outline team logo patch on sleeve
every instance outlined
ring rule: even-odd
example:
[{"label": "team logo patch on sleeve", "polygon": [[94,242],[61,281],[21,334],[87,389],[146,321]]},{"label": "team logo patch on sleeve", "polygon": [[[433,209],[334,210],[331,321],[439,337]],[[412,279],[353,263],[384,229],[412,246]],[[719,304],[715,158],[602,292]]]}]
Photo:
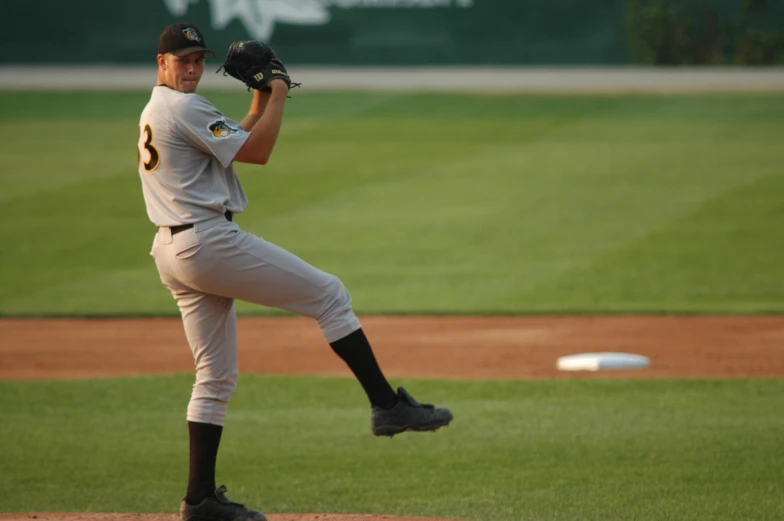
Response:
[{"label": "team logo patch on sleeve", "polygon": [[210,124],[208,128],[216,138],[225,139],[231,137],[239,132],[239,128],[230,126],[225,120],[219,120]]}]

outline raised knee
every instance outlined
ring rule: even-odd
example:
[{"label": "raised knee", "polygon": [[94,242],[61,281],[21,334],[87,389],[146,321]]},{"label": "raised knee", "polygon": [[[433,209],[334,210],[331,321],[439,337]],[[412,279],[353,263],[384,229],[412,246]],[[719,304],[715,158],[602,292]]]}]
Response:
[{"label": "raised knee", "polygon": [[323,293],[319,312],[315,316],[320,322],[334,320],[351,312],[351,297],[345,286],[339,278],[333,275],[329,275],[326,283],[323,287]]},{"label": "raised knee", "polygon": [[329,277],[329,281],[327,285],[328,291],[329,296],[333,299],[342,302],[350,302],[351,298],[349,293],[347,289],[341,280],[337,276],[331,275]]},{"label": "raised knee", "polygon": [[353,311],[351,296],[343,283],[336,276],[330,276],[321,311],[317,318],[326,340],[330,343],[342,338],[361,327],[359,321]]},{"label": "raised knee", "polygon": [[347,289],[341,280],[334,275],[330,275],[325,288],[324,303],[322,315],[351,308],[351,297]]}]

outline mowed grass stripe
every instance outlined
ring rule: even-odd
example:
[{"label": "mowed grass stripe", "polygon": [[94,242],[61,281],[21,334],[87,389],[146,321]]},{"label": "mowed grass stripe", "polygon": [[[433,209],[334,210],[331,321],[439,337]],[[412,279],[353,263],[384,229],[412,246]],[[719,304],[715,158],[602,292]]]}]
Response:
[{"label": "mowed grass stripe", "polygon": [[[542,306],[556,309],[565,297],[580,302],[579,307],[596,307],[618,311],[643,311],[655,309],[663,303],[665,308],[677,312],[697,308],[705,312],[776,312],[780,310],[778,303],[784,298],[784,290],[779,283],[779,267],[784,261],[784,253],[774,246],[775,238],[784,233],[784,209],[778,196],[784,188],[784,168],[773,168],[775,172],[706,200],[698,209],[677,219],[628,245],[564,274],[560,279],[545,283],[535,289]],[[525,296],[517,294],[510,298],[510,302],[534,297],[534,291]],[[731,273],[737,274],[725,279]]]},{"label": "mowed grass stripe", "polygon": [[[470,96],[388,93],[321,93],[292,98],[279,148],[269,167],[239,166],[252,206],[237,220],[246,229],[293,251],[312,263],[345,279],[361,313],[454,313],[617,312],[627,309],[658,312],[701,312],[707,284],[724,297],[709,307],[711,311],[780,312],[783,300],[768,288],[782,286],[784,267],[735,248],[730,222],[743,222],[744,229],[761,230],[746,237],[746,248],[763,252],[781,221],[769,192],[741,190],[763,178],[775,186],[782,173],[777,147],[784,133],[784,120],[772,117],[784,107],[783,96],[630,96],[612,97]],[[50,154],[38,153],[6,125],[0,131],[11,153],[0,156],[0,258],[0,314],[176,314],[176,307],[159,283],[149,251],[155,228],[146,219],[135,161],[137,110],[147,99],[142,93],[14,95],[0,94],[3,118],[15,122],[20,110],[40,103],[33,120],[19,126],[54,136]],[[628,279],[637,265],[649,265],[649,272],[680,273],[676,291]],[[679,233],[677,224],[710,203],[716,207],[700,226],[713,237],[703,242]],[[699,245],[702,259],[727,258],[711,270],[683,269],[683,259],[665,252]],[[246,110],[246,96],[216,93],[216,103],[239,116]],[[750,212],[732,201],[735,193],[748,197],[749,208],[769,208],[768,213]],[[764,283],[744,286],[736,281],[765,270]],[[266,313],[271,311],[242,303],[242,313]]]},{"label": "mowed grass stripe", "polygon": [[[268,377],[245,375],[231,404],[219,461],[218,480],[228,484],[235,497],[274,512],[356,512],[499,521],[584,519],[596,520],[777,519],[784,515],[783,418],[778,414],[782,380],[764,380],[472,382],[422,380],[402,381],[415,395],[453,408],[456,418],[452,426],[439,432],[377,440],[370,433],[367,400],[352,379]],[[181,376],[29,383],[0,381],[0,436],[5,440],[0,450],[0,512],[77,511],[174,512],[187,478],[187,432],[184,416],[192,375]]]},{"label": "mowed grass stripe", "polygon": [[[565,153],[562,144],[545,139],[531,146],[499,147],[443,164],[381,184],[366,185],[363,190],[260,223],[256,229],[309,258],[324,258],[326,267],[346,268],[344,277],[355,287],[379,286],[359,300],[375,312],[387,311],[388,300],[410,298],[411,287],[399,284],[401,279],[416,279],[415,288],[426,289],[416,303],[427,308],[437,306],[442,294],[458,288],[465,299],[452,303],[452,309],[466,312],[477,307],[513,312],[519,300],[507,307],[499,304],[509,295],[519,295],[560,279],[564,272],[589,265],[605,254],[624,247],[692,211],[711,198],[765,173],[762,169],[742,178],[731,172],[689,177],[689,166],[673,165],[661,172],[653,165],[662,147],[643,144],[629,151],[615,151],[613,143],[574,145]],[[613,162],[598,172],[585,165],[590,155],[613,155]],[[341,224],[327,236],[311,225],[328,219]],[[359,236],[366,238],[346,261],[344,244]],[[686,157],[693,151],[685,145],[671,152]],[[356,223],[355,215],[373,215],[374,219]],[[428,220],[422,221],[420,208],[427,208]],[[389,249],[386,245],[397,242],[401,246]],[[377,240],[379,230],[390,230]],[[286,238],[299,237],[301,244]],[[569,175],[558,174],[571,169]]]}]

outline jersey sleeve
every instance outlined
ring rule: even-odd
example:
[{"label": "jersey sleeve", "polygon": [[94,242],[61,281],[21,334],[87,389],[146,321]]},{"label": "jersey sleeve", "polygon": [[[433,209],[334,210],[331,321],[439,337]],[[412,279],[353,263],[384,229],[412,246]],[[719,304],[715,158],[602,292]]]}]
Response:
[{"label": "jersey sleeve", "polygon": [[182,138],[196,148],[217,158],[224,167],[228,167],[239,150],[251,134],[246,131],[236,122],[226,117],[215,107],[204,98],[193,94],[187,98],[186,102],[178,104],[174,115],[177,122],[177,128]]}]

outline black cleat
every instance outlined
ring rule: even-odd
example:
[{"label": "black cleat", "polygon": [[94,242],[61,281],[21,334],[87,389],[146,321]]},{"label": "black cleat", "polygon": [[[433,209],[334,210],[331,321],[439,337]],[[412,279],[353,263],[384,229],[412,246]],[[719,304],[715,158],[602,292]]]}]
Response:
[{"label": "black cleat", "polygon": [[434,431],[449,424],[453,419],[452,413],[447,408],[437,408],[429,404],[421,404],[408,393],[403,387],[398,387],[398,403],[391,409],[384,409],[376,406],[372,406],[372,416],[371,421],[373,434],[377,436],[391,436],[408,431]]},{"label": "black cleat", "polygon": [[207,498],[197,505],[190,505],[183,499],[180,509],[180,516],[182,521],[268,521],[264,514],[258,511],[247,509],[244,505],[230,501],[225,495],[227,489],[224,485],[215,490],[214,494]]}]

